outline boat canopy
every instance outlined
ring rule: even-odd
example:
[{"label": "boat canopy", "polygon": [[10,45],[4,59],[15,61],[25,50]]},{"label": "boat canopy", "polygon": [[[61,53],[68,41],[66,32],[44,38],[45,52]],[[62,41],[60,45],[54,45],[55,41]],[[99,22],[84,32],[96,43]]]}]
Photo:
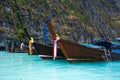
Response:
[{"label": "boat canopy", "polygon": [[117,41],[120,41],[120,38],[116,38]]},{"label": "boat canopy", "polygon": [[94,43],[94,45],[102,46],[106,48],[106,49],[110,49],[113,44],[109,42],[105,41],[102,41]]}]

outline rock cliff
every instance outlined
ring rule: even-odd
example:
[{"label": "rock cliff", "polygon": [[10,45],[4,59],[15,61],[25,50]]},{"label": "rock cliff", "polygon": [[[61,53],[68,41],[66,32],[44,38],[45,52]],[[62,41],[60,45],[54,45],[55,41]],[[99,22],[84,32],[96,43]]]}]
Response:
[{"label": "rock cliff", "polygon": [[[20,33],[18,31],[24,27],[26,27],[29,31],[30,34],[36,38],[39,39],[40,42],[43,42],[43,26],[45,21],[49,18],[53,19],[52,20],[52,23],[56,31],[60,37],[65,39],[70,40],[77,43],[90,43],[96,38],[103,38],[107,40],[114,40],[117,36],[117,31],[119,31],[120,29],[120,0],[1,0],[0,7],[0,27],[2,27],[0,30],[1,36],[5,36],[5,34],[7,34],[6,37],[15,36]],[[52,41],[51,35],[49,32],[49,30],[47,30],[47,39],[48,43]],[[9,29],[9,30],[12,34],[8,34],[8,30],[6,32],[6,28]]]}]

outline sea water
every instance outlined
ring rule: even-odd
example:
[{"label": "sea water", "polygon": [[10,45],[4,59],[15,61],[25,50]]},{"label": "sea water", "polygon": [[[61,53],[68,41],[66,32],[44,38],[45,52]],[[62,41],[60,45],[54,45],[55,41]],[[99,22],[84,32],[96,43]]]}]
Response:
[{"label": "sea water", "polygon": [[120,80],[120,61],[104,62],[84,62],[70,63],[65,60],[44,60],[40,59],[38,55],[29,55],[26,53],[10,53],[6,51],[0,51],[0,80]]}]

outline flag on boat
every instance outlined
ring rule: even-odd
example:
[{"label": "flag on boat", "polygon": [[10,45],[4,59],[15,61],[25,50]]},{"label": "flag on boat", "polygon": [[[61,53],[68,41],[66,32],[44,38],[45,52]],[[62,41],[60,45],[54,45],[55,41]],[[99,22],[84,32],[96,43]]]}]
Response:
[{"label": "flag on boat", "polygon": [[44,27],[43,36],[45,42],[46,42],[46,38],[47,30],[47,25],[48,24],[44,23]]}]

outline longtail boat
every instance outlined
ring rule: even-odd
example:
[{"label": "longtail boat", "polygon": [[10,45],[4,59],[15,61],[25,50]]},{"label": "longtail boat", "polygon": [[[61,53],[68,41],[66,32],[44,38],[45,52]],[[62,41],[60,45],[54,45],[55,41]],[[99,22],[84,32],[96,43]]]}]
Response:
[{"label": "longtail boat", "polygon": [[[35,42],[33,44],[36,50],[39,54],[42,59],[53,59],[52,51],[52,47],[47,45],[42,44]],[[65,59],[64,55],[63,55],[61,50],[59,49],[61,48],[57,48],[57,54],[58,52],[56,59]]]},{"label": "longtail boat", "polygon": [[[39,55],[42,59],[53,59],[52,50],[52,46],[45,45],[38,42],[35,42],[34,40],[33,45],[38,54],[35,55]],[[59,49],[61,48],[57,48],[57,54],[58,52],[56,59],[65,59],[65,58],[61,50]],[[29,40],[30,40],[30,37],[25,27],[24,30],[24,31]]]},{"label": "longtail boat", "polygon": [[2,51],[6,50],[6,47],[4,39],[0,38],[0,51]]},{"label": "longtail boat", "polygon": [[[68,60],[69,62],[73,62],[86,61],[105,61],[103,60],[107,61],[116,60],[120,60],[120,54],[112,53],[111,53],[109,49],[98,49],[89,47],[79,44],[74,43],[67,40],[61,39],[60,38],[57,42],[64,55],[67,61]],[[52,37],[55,38],[57,37],[55,30],[54,32],[54,27],[52,25],[50,19],[47,23],[47,25],[51,34],[52,34]]]},{"label": "longtail boat", "polygon": [[6,50],[11,53],[25,53],[26,51],[25,45],[24,47],[23,45],[21,50],[21,47],[19,45],[19,41],[11,39],[9,39],[7,43],[6,41],[7,46],[6,44],[7,47]]},{"label": "longtail boat", "polygon": [[0,46],[0,51],[2,51],[6,50],[5,46]]}]

